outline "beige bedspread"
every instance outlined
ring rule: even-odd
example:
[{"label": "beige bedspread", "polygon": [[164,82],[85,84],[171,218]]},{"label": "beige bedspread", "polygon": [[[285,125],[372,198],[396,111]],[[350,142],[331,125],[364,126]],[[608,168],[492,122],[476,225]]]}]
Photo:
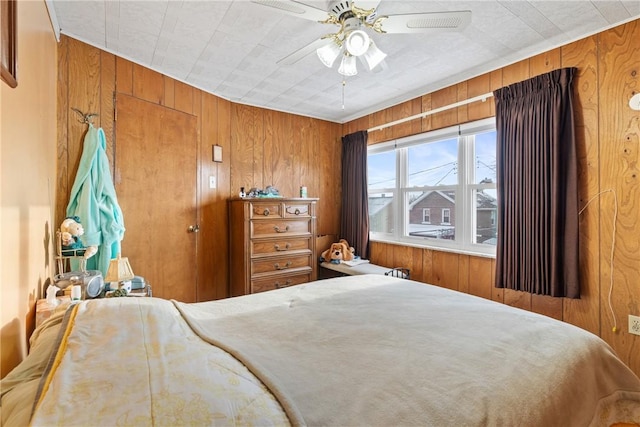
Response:
[{"label": "beige bedspread", "polygon": [[[174,305],[168,300],[135,297],[84,301],[76,306],[75,318],[70,324],[49,376],[45,377],[43,395],[31,421],[33,426],[106,426],[255,425],[288,425],[288,419],[278,403],[259,380],[240,363],[226,352],[201,340],[183,320]],[[30,408],[32,402],[24,402]]]},{"label": "beige bedspread", "polygon": [[618,359],[606,343],[594,335],[565,323],[483,299],[411,281],[375,275],[324,280],[280,290],[226,300],[195,304],[175,304],[200,336],[234,354],[263,381],[280,400],[295,424],[349,426],[356,425],[487,426],[607,426],[615,421],[640,422],[640,380]]}]

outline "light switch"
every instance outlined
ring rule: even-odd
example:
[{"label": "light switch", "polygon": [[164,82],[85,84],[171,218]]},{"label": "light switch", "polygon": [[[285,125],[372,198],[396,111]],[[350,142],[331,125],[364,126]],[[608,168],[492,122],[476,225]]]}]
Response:
[{"label": "light switch", "polygon": [[211,189],[215,189],[217,185],[216,178],[215,176],[210,176],[209,179],[209,188]]}]

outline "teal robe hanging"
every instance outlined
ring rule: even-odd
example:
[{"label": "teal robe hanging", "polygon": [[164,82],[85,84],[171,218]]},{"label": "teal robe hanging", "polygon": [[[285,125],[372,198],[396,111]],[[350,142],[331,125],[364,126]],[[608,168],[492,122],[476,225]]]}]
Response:
[{"label": "teal robe hanging", "polygon": [[85,231],[81,239],[85,246],[98,246],[97,254],[87,260],[87,269],[100,270],[105,278],[109,266],[110,260],[117,257],[120,252],[120,243],[123,238],[125,229],[122,212],[118,204],[106,153],[106,139],[102,128],[97,129],[90,123],[89,128],[85,136],[83,150],[77,174],[70,195],[70,200],[67,208],[66,215],[79,217]]}]

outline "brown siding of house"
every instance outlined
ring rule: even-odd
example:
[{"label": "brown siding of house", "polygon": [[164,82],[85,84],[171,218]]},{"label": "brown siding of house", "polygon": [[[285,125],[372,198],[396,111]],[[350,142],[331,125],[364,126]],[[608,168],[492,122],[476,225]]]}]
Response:
[{"label": "brown siding of house", "polygon": [[[633,370],[640,375],[640,337],[627,333],[627,318],[629,314],[640,315],[640,238],[640,172],[637,166],[640,162],[638,114],[628,107],[628,100],[640,87],[640,20],[629,23],[541,54],[421,97],[402,105],[415,105],[420,99],[423,111],[473,97],[522,80],[562,67],[578,67],[579,73],[574,84],[576,128],[579,160],[579,197],[581,208],[593,197],[603,191],[580,216],[581,299],[552,298],[494,287],[495,259],[416,248],[408,252],[402,246],[372,242],[371,261],[390,267],[404,266],[412,269],[411,275],[413,279],[469,293],[542,314],[571,323],[602,337]],[[495,112],[495,104],[492,98],[484,102],[479,102],[403,124],[403,135],[409,127],[416,133],[493,116]],[[344,124],[350,132],[390,122],[396,109],[392,107]],[[618,200],[618,214],[612,281],[610,257],[613,234],[614,195],[608,189],[615,189]],[[370,145],[395,138],[393,127],[370,133]],[[609,308],[608,296],[611,289],[612,313]],[[613,332],[614,316],[618,331]]]}]

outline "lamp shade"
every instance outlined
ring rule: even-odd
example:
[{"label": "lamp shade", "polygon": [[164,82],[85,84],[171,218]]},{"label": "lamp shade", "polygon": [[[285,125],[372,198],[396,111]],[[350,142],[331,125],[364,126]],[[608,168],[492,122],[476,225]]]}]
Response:
[{"label": "lamp shade", "polygon": [[379,50],[373,41],[371,42],[368,49],[363,56],[367,63],[370,70],[372,70],[378,65],[386,58],[387,54],[383,53],[380,49]]},{"label": "lamp shade", "polygon": [[105,278],[105,282],[114,282],[127,281],[132,279],[135,277],[128,260],[129,259],[125,257],[121,257],[119,252],[116,259],[111,259]]},{"label": "lamp shade", "polygon": [[325,45],[317,49],[316,52],[319,58],[324,65],[331,68],[337,58],[340,54],[342,49],[338,44],[332,41],[332,42]]},{"label": "lamp shade", "polygon": [[348,76],[353,76],[357,74],[356,58],[355,57],[345,53],[343,57],[340,65],[338,71],[341,75]]},{"label": "lamp shade", "polygon": [[365,54],[369,47],[370,37],[362,30],[354,30],[347,36],[345,44],[346,50],[353,56],[359,56]]}]

